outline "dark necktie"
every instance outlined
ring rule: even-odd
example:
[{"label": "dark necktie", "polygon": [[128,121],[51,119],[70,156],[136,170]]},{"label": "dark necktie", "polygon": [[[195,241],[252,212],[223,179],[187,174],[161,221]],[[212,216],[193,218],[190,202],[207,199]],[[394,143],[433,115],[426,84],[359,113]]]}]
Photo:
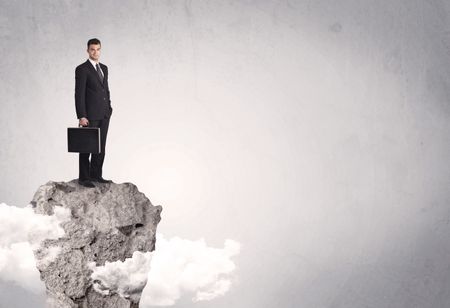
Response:
[{"label": "dark necktie", "polygon": [[96,69],[102,83],[103,83],[103,75],[101,69],[100,71],[100,67],[98,63],[96,65]]}]

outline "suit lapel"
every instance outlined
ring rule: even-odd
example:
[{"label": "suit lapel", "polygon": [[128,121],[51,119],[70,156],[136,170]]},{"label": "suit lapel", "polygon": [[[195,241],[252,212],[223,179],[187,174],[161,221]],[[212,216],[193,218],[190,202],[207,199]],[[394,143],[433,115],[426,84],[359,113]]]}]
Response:
[{"label": "suit lapel", "polygon": [[106,66],[100,63],[100,66],[102,70],[103,74],[103,85],[105,85],[107,79],[107,75],[108,75],[107,71],[105,67]]},{"label": "suit lapel", "polygon": [[[102,86],[104,87],[104,83],[102,83],[102,82],[99,75],[98,75],[97,71],[94,67],[90,62],[88,59],[86,62],[88,66],[89,66],[92,73],[95,74],[95,75],[97,79],[101,85]],[[105,81],[105,73],[104,76],[103,81]],[[102,71],[104,72],[103,68]]]}]

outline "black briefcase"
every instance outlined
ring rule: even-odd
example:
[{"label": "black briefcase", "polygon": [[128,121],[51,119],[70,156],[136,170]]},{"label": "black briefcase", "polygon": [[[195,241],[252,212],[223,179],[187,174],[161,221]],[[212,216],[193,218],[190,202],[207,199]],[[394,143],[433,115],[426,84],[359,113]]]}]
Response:
[{"label": "black briefcase", "polygon": [[68,152],[87,153],[92,153],[96,154],[101,153],[101,147],[100,128],[96,127],[69,127],[67,131],[68,135]]}]

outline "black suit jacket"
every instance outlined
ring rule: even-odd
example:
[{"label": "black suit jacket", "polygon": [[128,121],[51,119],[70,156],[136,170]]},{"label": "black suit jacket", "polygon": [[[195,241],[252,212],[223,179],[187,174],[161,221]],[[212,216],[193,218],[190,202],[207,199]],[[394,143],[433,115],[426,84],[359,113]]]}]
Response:
[{"label": "black suit jacket", "polygon": [[89,60],[86,61],[75,68],[75,101],[77,117],[79,119],[83,117],[87,118],[89,120],[99,120],[110,117],[113,110],[111,106],[109,86],[108,85],[108,69],[106,65],[99,63],[104,75],[103,84],[96,70]]}]

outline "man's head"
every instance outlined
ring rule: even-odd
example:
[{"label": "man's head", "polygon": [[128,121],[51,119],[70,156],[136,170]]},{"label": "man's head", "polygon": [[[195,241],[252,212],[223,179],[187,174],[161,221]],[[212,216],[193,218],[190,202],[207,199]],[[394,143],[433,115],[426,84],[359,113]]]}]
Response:
[{"label": "man's head", "polygon": [[89,55],[89,58],[93,60],[94,61],[98,62],[100,56],[101,42],[96,38],[92,38],[94,39],[90,39],[87,43],[87,51]]}]

